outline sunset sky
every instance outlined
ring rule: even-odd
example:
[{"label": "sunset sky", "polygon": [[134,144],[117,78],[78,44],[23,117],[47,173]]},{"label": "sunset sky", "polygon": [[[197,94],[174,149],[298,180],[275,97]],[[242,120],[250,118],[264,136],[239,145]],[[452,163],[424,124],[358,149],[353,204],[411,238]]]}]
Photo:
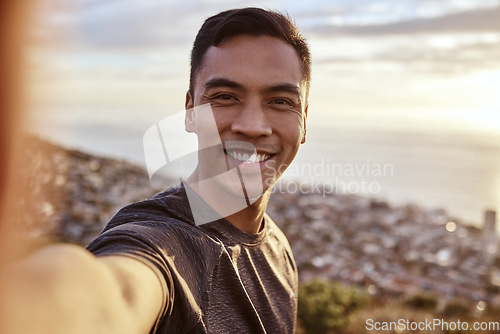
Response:
[{"label": "sunset sky", "polygon": [[411,127],[437,129],[444,128],[500,134],[500,9],[500,0],[397,0],[369,1],[365,0],[319,1],[186,1],[78,0],[66,1],[48,0],[39,12],[30,45],[36,106],[106,106],[119,107],[144,106],[161,109],[168,114],[182,110],[187,85],[189,53],[192,41],[202,20],[217,11],[231,7],[255,5],[287,12],[293,17],[309,39],[313,56],[313,79],[310,124],[366,124],[380,128]]},{"label": "sunset sky", "polygon": [[275,9],[290,14],[308,39],[312,53],[312,82],[308,120],[308,139],[294,164],[343,163],[377,162],[394,165],[394,175],[381,180],[382,196],[398,202],[412,201],[430,207],[441,206],[476,222],[482,219],[482,209],[500,208],[500,0],[397,0],[275,1],[61,0],[40,0],[28,46],[32,120],[27,127],[57,142],[97,154],[121,158],[144,164],[142,136],[150,126],[171,115],[183,112],[189,74],[189,53],[196,33],[204,19],[222,10],[235,7],[252,6]]}]

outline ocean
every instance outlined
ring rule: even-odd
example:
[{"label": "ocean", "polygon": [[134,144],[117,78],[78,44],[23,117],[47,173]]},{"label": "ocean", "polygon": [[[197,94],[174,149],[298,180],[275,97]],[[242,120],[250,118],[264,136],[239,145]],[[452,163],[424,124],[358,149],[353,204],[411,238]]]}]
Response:
[{"label": "ocean", "polygon": [[326,170],[323,179],[328,182],[336,182],[337,178],[345,182],[341,185],[362,195],[378,197],[396,205],[411,203],[417,204],[429,209],[442,208],[452,215],[474,225],[482,225],[484,212],[486,209],[500,211],[500,142],[488,136],[482,137],[480,135],[423,131],[369,131],[353,127],[349,129],[322,129],[314,135],[309,146],[304,148],[298,162],[315,165],[319,171]]}]

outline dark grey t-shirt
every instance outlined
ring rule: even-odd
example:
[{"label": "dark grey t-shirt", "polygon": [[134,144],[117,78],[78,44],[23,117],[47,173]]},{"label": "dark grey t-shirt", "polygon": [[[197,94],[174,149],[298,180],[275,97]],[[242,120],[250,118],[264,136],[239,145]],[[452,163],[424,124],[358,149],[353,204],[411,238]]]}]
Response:
[{"label": "dark grey t-shirt", "polygon": [[224,219],[198,226],[194,222],[183,185],[168,190],[148,200],[125,207],[115,215],[98,238],[89,245],[88,249],[96,255],[124,255],[139,259],[157,272],[164,289],[164,307],[152,333],[171,333],[175,334],[192,333],[269,333],[294,333],[296,320],[298,280],[296,266],[287,239],[266,213],[260,232],[255,235],[246,234]]}]

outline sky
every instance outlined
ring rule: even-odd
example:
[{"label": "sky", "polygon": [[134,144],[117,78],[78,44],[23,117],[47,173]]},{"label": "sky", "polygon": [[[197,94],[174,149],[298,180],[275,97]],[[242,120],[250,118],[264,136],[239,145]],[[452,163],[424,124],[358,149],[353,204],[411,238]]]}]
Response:
[{"label": "sky", "polygon": [[101,155],[116,157],[143,164],[142,137],[146,129],[164,118],[183,111],[189,76],[189,53],[196,33],[204,19],[222,10],[235,7],[255,6],[279,10],[292,16],[310,44],[312,56],[312,79],[307,123],[308,139],[296,160],[295,165],[387,163],[394,166],[394,175],[378,181],[390,200],[415,202],[429,207],[441,206],[478,223],[485,208],[500,208],[500,0],[432,0],[238,1],[214,0],[39,0],[27,46],[31,118],[28,128],[39,130],[48,138],[65,145]]},{"label": "sky", "polygon": [[[64,106],[155,107],[168,113],[182,110],[188,75],[189,54],[192,41],[202,20],[218,11],[236,6],[258,6],[290,13],[309,40],[313,57],[313,83],[311,95],[311,109],[316,111],[310,122],[321,126],[326,118],[336,123],[376,126],[384,129],[401,126],[402,122],[417,128],[428,127],[439,129],[445,124],[453,130],[486,133],[500,135],[500,103],[496,93],[500,86],[500,0],[411,0],[263,1],[207,1],[195,0],[173,1],[145,0],[44,0],[37,15],[30,44],[34,102],[38,106]],[[335,108],[335,119],[331,112]]]}]

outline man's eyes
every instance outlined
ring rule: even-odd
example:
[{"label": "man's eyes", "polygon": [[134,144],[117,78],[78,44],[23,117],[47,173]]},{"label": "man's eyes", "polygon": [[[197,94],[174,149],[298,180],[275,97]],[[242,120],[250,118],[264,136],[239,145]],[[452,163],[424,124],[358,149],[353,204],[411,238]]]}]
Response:
[{"label": "man's eyes", "polygon": [[234,96],[230,94],[224,93],[222,94],[218,94],[212,97],[211,100],[216,100],[229,101],[233,100],[237,101],[238,99]]},{"label": "man's eyes", "polygon": [[272,99],[269,103],[269,104],[282,105],[292,106],[294,105],[289,99],[281,98],[275,98],[277,99]]},{"label": "man's eyes", "polygon": [[[280,108],[286,108],[297,107],[297,103],[296,103],[291,99],[283,97],[278,97],[269,99],[265,102],[269,107]],[[215,94],[208,98],[213,102],[225,103],[229,103],[240,102],[240,99],[236,95],[228,93],[221,93]]]}]

